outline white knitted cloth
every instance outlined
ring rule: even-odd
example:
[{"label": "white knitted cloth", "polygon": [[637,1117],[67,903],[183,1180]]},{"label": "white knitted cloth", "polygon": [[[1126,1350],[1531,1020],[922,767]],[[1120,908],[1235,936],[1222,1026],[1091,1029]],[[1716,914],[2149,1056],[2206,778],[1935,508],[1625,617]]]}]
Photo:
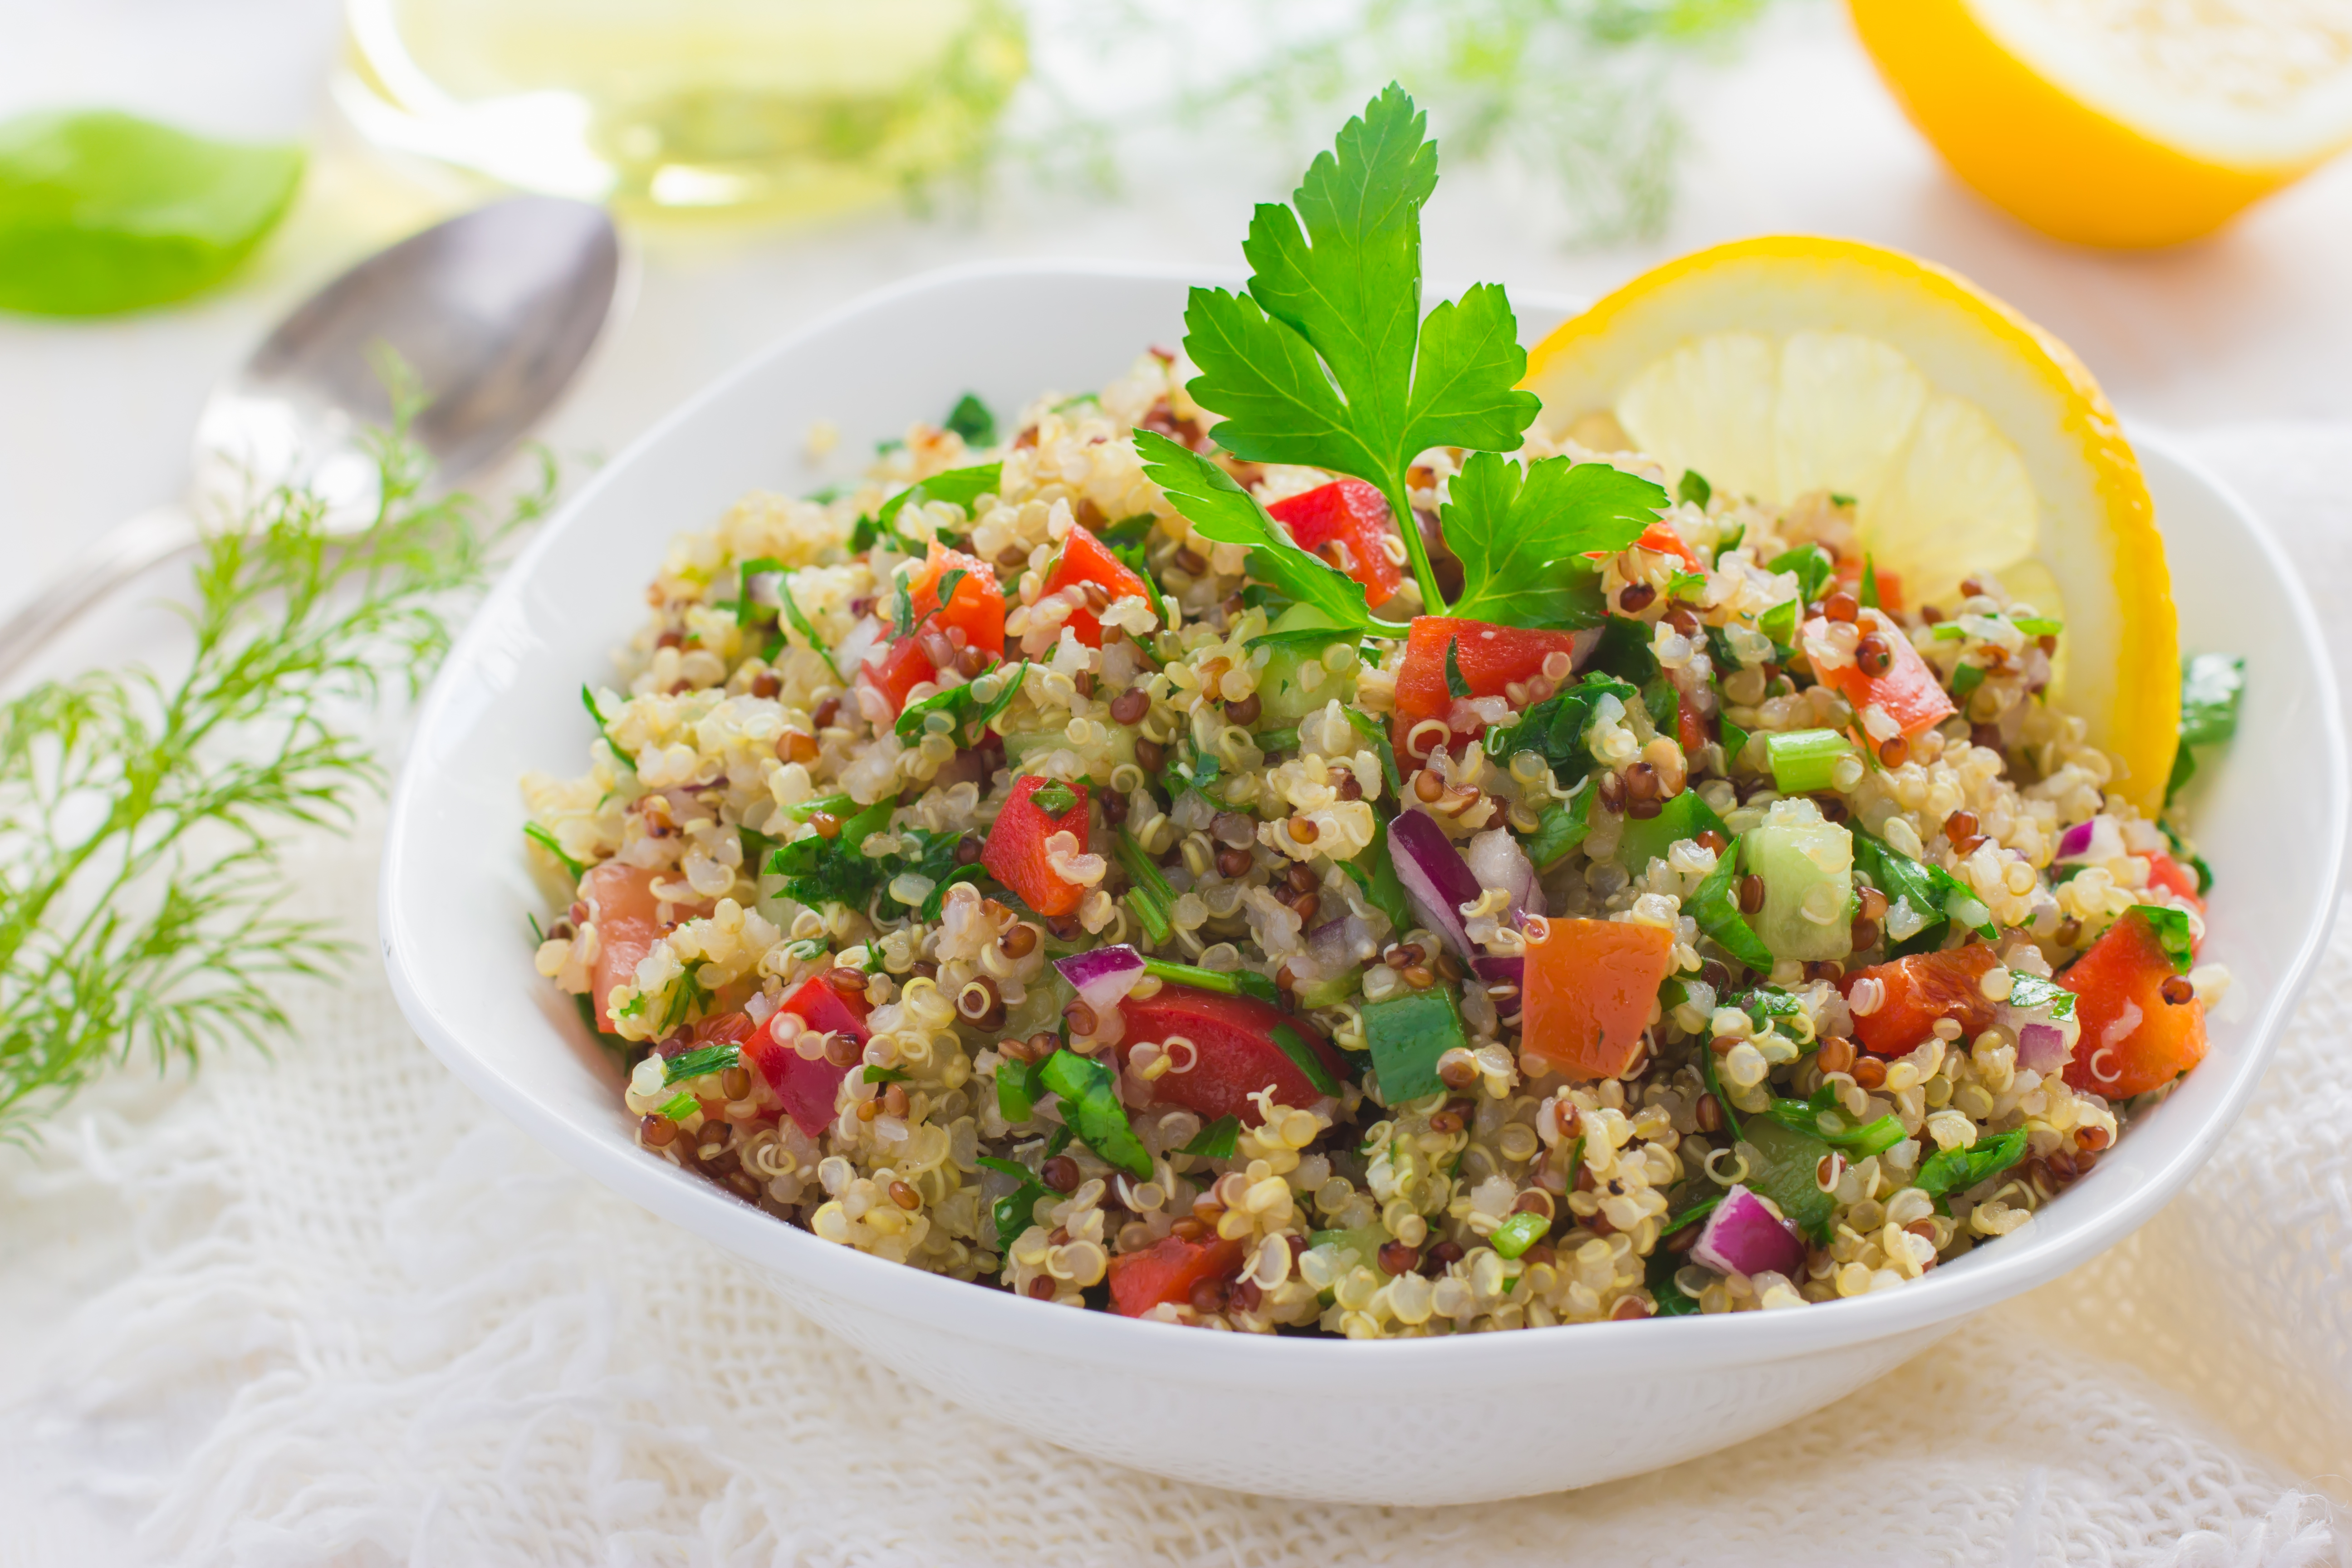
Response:
[{"label": "white knitted cloth", "polygon": [[[1454,1510],[1337,1509],[1211,1491],[1122,1470],[997,1426],[862,1358],[782,1308],[748,1268],[577,1177],[478,1104],[412,1039],[373,970],[300,999],[301,1038],[276,1059],[223,1058],[186,1088],[119,1084],[70,1117],[44,1151],[0,1156],[0,1289],[50,1328],[17,1354],[0,1435],[0,1564],[160,1560],[234,1564],[709,1563],[1878,1563],[2352,1564],[2352,921],[2345,921],[2259,1099],[2179,1201],[2121,1247],[2070,1277],[1974,1321],[1916,1363],[1802,1422],[1715,1457],[1599,1490]],[[2352,433],[2304,431],[2207,437],[2202,450],[2252,493],[2338,603],[2352,580],[2352,522],[2332,477],[2352,472]],[[321,845],[307,878],[320,907],[366,923],[374,843]]]}]

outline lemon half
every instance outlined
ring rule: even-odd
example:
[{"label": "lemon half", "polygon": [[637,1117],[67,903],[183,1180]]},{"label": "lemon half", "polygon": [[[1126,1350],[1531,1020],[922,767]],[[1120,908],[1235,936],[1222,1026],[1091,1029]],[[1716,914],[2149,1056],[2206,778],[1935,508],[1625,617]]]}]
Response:
[{"label": "lemon half", "polygon": [[1990,571],[2017,597],[2065,622],[2064,655],[2050,692],[2122,766],[2116,788],[2151,812],[2160,807],[2178,734],[2178,627],[2163,548],[2139,466],[2096,382],[2063,344],[1956,275],[1906,255],[1847,240],[1775,236],[1697,251],[1642,276],[1559,328],[1531,353],[1524,385],[1544,400],[1540,427],[1556,436],[1591,414],[1612,414],[1635,447],[1733,492],[1780,502],[1819,489],[1854,497],[1864,548],[1901,574],[1909,602],[1950,601],[1964,576]]},{"label": "lemon half", "polygon": [[2352,7],[2334,0],[1848,0],[1859,36],[1907,114],[1969,184],[2020,218],[2058,237],[2100,246],[2141,247],[2175,243],[2210,232],[2240,210],[2352,143]]}]

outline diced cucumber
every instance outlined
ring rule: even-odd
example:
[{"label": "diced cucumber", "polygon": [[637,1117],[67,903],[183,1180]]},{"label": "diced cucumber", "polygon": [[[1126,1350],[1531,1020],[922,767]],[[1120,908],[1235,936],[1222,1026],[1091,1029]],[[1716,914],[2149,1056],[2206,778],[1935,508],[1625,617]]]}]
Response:
[{"label": "diced cucumber", "polygon": [[[1029,757],[1042,757],[1058,748],[1067,748],[1070,743],[1062,730],[1037,731],[1017,731],[1003,735],[1008,762],[1017,769]],[[1126,725],[1113,724],[1107,726],[1108,735],[1105,750],[1109,761],[1091,777],[1097,784],[1107,781],[1110,771],[1122,763],[1133,762],[1138,731]]]},{"label": "diced cucumber", "polygon": [[[1256,692],[1262,705],[1258,723],[1265,728],[1295,727],[1301,719],[1322,710],[1334,697],[1348,706],[1354,702],[1355,679],[1353,672],[1337,676],[1326,668],[1323,678],[1310,691],[1301,684],[1301,675],[1307,663],[1318,663],[1330,645],[1318,646],[1274,646],[1266,649],[1268,659],[1258,674]],[[1339,626],[1339,622],[1313,605],[1295,603],[1268,627],[1270,634]]]},{"label": "diced cucumber", "polygon": [[1745,868],[1764,879],[1765,896],[1762,909],[1750,918],[1754,931],[1777,959],[1810,962],[1840,959],[1850,954],[1853,900],[1853,842],[1845,827],[1824,821],[1813,802],[1801,798],[1774,801],[1763,824],[1742,836],[1741,851]]},{"label": "diced cucumber", "polygon": [[1350,1229],[1318,1230],[1309,1234],[1309,1247],[1334,1245],[1344,1254],[1353,1254],[1356,1262],[1364,1267],[1377,1269],[1379,1249],[1393,1239],[1383,1225],[1376,1220],[1365,1226]]},{"label": "diced cucumber", "polygon": [[1664,858],[1674,844],[1710,830],[1729,837],[1724,823],[1694,789],[1686,789],[1664,804],[1658,816],[1645,820],[1629,816],[1624,824],[1617,856],[1618,863],[1636,877],[1642,875],[1653,859]]},{"label": "diced cucumber", "polygon": [[1741,1141],[1753,1148],[1758,1156],[1743,1184],[1751,1190],[1772,1200],[1786,1218],[1817,1239],[1823,1238],[1837,1201],[1820,1188],[1816,1177],[1820,1160],[1831,1151],[1827,1142],[1760,1116],[1743,1117]]}]

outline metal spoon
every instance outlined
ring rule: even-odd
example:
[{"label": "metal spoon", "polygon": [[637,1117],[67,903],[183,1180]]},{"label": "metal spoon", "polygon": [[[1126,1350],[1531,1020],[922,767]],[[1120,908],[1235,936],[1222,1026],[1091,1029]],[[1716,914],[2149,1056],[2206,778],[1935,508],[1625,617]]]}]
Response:
[{"label": "metal spoon", "polygon": [[621,278],[618,237],[603,210],[586,204],[534,195],[500,201],[426,229],[356,264],[302,303],[208,399],[197,428],[194,473],[188,497],[119,524],[0,627],[0,679],[16,671],[72,620],[136,574],[200,543],[203,523],[223,515],[222,502],[280,483],[307,483],[329,500],[328,528],[355,532],[373,518],[376,468],[362,437],[392,418],[380,358],[387,349],[407,365],[427,404],[413,423],[411,435],[435,458],[441,479],[454,481],[505,453],[547,412],[572,380],[610,315]]}]

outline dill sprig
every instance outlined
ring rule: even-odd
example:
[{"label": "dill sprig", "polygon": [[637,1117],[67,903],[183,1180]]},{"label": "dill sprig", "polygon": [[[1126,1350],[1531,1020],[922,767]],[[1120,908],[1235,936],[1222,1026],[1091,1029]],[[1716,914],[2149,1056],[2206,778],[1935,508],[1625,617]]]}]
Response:
[{"label": "dill sprig", "polygon": [[329,529],[327,504],[309,490],[278,488],[209,530],[193,580],[193,603],[174,606],[193,634],[194,650],[174,679],[142,668],[103,669],[42,685],[0,706],[0,1137],[19,1138],[106,1068],[145,1054],[161,1068],[237,1040],[263,1047],[290,1026],[272,988],[290,978],[330,975],[353,950],[323,923],[280,913],[290,889],[280,858],[289,829],[349,827],[359,795],[382,790],[384,774],[363,730],[387,689],[413,700],[448,647],[457,596],[481,582],[497,540],[543,511],[554,487],[553,465],[542,453],[539,482],[490,523],[473,497],[426,494],[433,465],[408,433],[421,402],[396,374],[393,426],[371,437],[380,484],[373,520],[358,532]]}]

